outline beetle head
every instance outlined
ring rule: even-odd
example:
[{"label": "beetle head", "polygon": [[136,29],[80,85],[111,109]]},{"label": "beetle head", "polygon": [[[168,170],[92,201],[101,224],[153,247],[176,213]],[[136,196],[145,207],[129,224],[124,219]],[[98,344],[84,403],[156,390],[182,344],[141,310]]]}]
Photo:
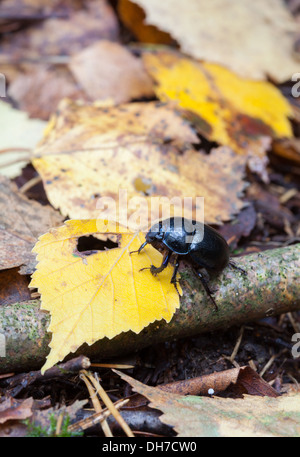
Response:
[{"label": "beetle head", "polygon": [[162,223],[160,220],[159,222],[153,225],[150,229],[146,236],[146,239],[147,243],[154,245],[162,241],[164,237],[164,232],[162,227]]}]

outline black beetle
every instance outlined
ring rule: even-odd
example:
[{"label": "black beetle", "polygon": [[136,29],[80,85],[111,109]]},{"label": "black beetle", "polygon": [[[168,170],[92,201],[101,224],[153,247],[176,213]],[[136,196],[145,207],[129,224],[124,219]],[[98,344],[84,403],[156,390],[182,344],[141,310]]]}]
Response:
[{"label": "black beetle", "polygon": [[230,260],[229,247],[225,239],[214,229],[208,225],[198,222],[179,217],[171,217],[171,218],[160,221],[152,226],[146,236],[146,240],[137,251],[131,251],[140,253],[147,244],[151,244],[155,248],[163,253],[163,260],[160,267],[151,266],[143,269],[149,269],[154,276],[163,271],[167,266],[173,253],[175,258],[175,265],[171,281],[178,292],[176,284],[176,276],[181,259],[190,262],[217,310],[218,308],[206,281],[202,273],[197,269],[204,268],[210,274],[219,274],[228,264],[245,274],[246,272],[237,266]]}]

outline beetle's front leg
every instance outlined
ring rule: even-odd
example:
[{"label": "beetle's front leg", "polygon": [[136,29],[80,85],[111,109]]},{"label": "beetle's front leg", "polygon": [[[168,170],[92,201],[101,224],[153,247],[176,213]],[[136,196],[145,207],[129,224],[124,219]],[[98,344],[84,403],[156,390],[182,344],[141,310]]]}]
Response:
[{"label": "beetle's front leg", "polygon": [[130,256],[133,252],[134,253],[138,252],[138,254],[141,252],[144,247],[148,244],[146,240],[139,248],[138,250],[133,251],[129,252]]},{"label": "beetle's front leg", "polygon": [[156,267],[153,265],[150,266],[152,267],[146,267],[141,269],[140,271],[147,269],[151,269],[150,270],[153,276],[155,276],[159,273],[163,271],[167,266],[169,262],[170,258],[172,254],[172,251],[168,251],[170,250],[166,251],[165,250],[162,263],[160,267]]}]

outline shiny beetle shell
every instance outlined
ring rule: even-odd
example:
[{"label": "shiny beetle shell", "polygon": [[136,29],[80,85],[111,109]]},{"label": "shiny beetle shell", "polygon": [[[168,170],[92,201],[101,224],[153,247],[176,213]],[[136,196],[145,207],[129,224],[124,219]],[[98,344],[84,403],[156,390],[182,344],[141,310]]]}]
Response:
[{"label": "shiny beetle shell", "polygon": [[228,244],[224,238],[213,228],[205,224],[178,217],[175,217],[158,222],[151,227],[146,236],[146,242],[153,245],[157,249],[161,248],[160,243],[173,252],[181,256],[189,256],[192,261],[200,267],[217,272],[221,271],[228,265],[230,257]]}]

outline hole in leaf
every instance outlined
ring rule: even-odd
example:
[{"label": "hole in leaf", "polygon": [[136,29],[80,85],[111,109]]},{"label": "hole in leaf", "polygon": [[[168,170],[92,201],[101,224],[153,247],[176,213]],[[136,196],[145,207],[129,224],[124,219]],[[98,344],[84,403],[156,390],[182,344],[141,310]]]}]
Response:
[{"label": "hole in leaf", "polygon": [[116,243],[109,239],[105,241],[97,239],[97,238],[92,235],[88,236],[83,236],[78,238],[77,247],[77,252],[83,253],[85,255],[91,255],[97,252],[98,251],[105,251],[103,250],[118,248],[118,243]]}]

